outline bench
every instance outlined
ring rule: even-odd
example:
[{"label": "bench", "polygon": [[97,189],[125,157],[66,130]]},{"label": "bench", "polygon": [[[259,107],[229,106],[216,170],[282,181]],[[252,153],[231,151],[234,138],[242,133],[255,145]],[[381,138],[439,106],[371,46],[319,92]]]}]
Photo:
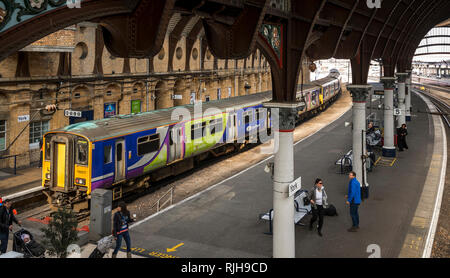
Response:
[{"label": "bench", "polygon": [[[300,190],[295,194],[294,201],[294,224],[304,226],[304,224],[300,222],[302,218],[311,212],[311,206],[309,203],[306,207],[303,202],[303,198],[307,196],[308,192],[307,190]],[[273,209],[270,209],[268,213],[260,214],[259,219],[269,221],[269,226],[270,232],[265,234],[272,234],[272,223],[274,215],[273,214]]]}]

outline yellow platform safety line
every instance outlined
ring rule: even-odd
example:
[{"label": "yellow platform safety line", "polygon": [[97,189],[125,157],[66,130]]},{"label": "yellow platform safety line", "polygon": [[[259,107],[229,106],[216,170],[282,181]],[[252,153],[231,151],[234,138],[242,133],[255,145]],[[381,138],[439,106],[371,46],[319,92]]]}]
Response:
[{"label": "yellow platform safety line", "polygon": [[392,167],[397,159],[395,157],[390,166]]},{"label": "yellow platform safety line", "polygon": [[381,160],[381,158],[380,156],[374,164],[376,167],[377,163]]},{"label": "yellow platform safety line", "polygon": [[389,158],[384,158],[380,157],[374,164],[376,166],[381,166],[392,167],[396,161],[398,159],[396,158],[391,159]]}]

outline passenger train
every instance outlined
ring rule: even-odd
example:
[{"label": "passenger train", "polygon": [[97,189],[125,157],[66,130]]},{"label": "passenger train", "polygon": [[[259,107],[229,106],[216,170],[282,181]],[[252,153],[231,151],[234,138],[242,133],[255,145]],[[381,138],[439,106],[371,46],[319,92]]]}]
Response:
[{"label": "passenger train", "polygon": [[[48,132],[44,135],[43,150],[42,185],[52,207],[69,206],[76,211],[87,210],[91,192],[98,188],[112,189],[114,201],[131,192],[148,187],[154,182],[172,175],[176,175],[193,168],[195,163],[204,159],[211,155],[216,156],[238,150],[250,142],[255,142],[253,129],[257,128],[270,134],[272,128],[270,109],[263,109],[263,103],[271,100],[272,91],[202,103],[202,114],[196,117],[194,104],[128,115],[119,115],[103,119],[72,124],[61,129]],[[311,116],[324,109],[336,99],[341,91],[340,79],[334,74],[324,78],[298,88],[297,100],[305,103],[303,110],[298,109],[298,121]],[[190,119],[174,117],[180,111],[188,112],[195,117]]]}]

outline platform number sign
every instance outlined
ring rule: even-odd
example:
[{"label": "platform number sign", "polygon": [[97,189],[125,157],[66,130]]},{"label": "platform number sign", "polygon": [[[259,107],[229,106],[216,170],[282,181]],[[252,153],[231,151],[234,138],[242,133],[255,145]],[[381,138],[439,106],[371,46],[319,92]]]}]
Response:
[{"label": "platform number sign", "polygon": [[395,108],[394,111],[394,115],[397,116],[401,115],[401,110],[399,108]]},{"label": "platform number sign", "polygon": [[75,117],[80,118],[82,117],[82,113],[81,111],[65,110],[64,113],[65,116],[68,117]]},{"label": "platform number sign", "polygon": [[301,177],[300,177],[296,179],[296,180],[289,184],[289,191],[288,195],[289,197],[293,195],[299,190],[301,189]]}]

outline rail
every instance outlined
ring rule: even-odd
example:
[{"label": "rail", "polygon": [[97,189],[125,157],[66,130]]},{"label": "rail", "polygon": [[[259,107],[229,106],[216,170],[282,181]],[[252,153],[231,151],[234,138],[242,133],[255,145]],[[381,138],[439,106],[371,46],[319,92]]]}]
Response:
[{"label": "rail", "polygon": [[[150,209],[153,209],[155,206],[158,213],[159,212],[163,206],[164,207],[166,204],[170,203],[171,206],[173,203],[173,195],[174,187],[172,187],[158,199],[157,202],[154,203]],[[170,192],[170,197],[165,201],[161,204],[161,201],[166,197],[169,195]]]},{"label": "rail", "polygon": [[[439,107],[439,105],[443,107],[448,111],[450,111],[450,106],[448,105],[443,101],[428,91],[419,89],[415,89],[421,92],[425,95],[430,98],[431,101],[434,105],[439,114],[443,119],[447,125],[447,127],[450,127],[450,122],[448,118],[448,116],[449,114]],[[424,84],[420,84],[419,86],[422,85]]]},{"label": "rail", "polygon": [[1,155],[0,160],[2,159],[6,159],[9,158],[14,157],[14,175],[18,174],[17,173],[17,156],[18,156],[16,153],[15,155],[2,156]]}]

